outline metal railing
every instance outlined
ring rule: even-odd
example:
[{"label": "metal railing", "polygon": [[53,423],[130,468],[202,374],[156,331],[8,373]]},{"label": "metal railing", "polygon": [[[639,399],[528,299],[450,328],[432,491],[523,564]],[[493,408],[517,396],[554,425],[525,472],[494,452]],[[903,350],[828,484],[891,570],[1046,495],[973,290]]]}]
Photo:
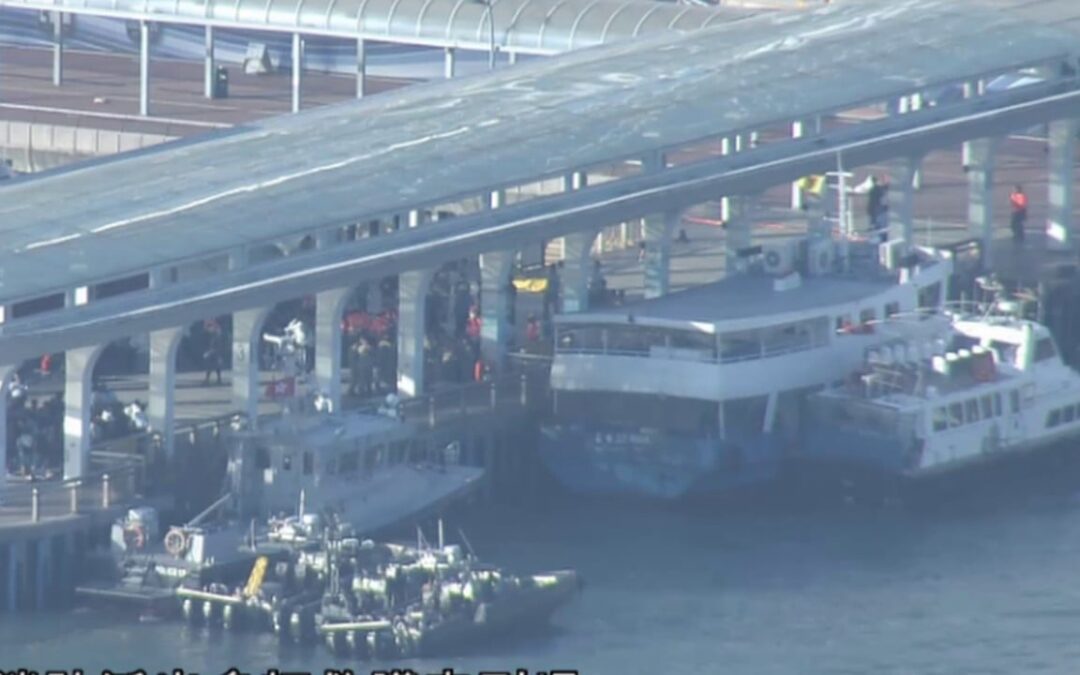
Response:
[{"label": "metal railing", "polygon": [[143,464],[140,460],[114,464],[108,471],[95,472],[81,478],[70,480],[9,482],[3,494],[4,501],[0,508],[0,531],[7,527],[38,523],[46,520],[109,510],[132,502],[140,493],[143,480]]}]

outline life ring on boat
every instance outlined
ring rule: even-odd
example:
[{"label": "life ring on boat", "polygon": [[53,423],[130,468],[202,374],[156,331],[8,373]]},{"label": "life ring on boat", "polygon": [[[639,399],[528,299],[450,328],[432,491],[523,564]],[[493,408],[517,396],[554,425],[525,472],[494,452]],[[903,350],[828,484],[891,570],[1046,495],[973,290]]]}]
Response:
[{"label": "life ring on boat", "polygon": [[187,551],[189,544],[189,539],[186,533],[179,529],[174,528],[169,531],[165,537],[164,542],[165,548],[167,552],[176,557],[181,557]]},{"label": "life ring on boat", "polygon": [[124,529],[123,534],[124,543],[127,548],[131,550],[140,550],[146,545],[146,533],[143,527],[139,525],[133,525]]}]

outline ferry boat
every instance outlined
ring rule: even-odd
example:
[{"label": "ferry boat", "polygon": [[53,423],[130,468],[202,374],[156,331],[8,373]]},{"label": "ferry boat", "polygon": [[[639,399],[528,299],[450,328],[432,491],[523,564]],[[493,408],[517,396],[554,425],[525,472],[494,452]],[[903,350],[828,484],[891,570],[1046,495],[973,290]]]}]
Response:
[{"label": "ferry boat", "polygon": [[978,316],[960,313],[952,316],[950,337],[929,342],[904,340],[867,351],[865,366],[842,387],[830,388],[811,397],[809,403],[813,424],[808,426],[801,462],[811,466],[847,469],[850,476],[909,479],[925,485],[931,477],[953,475],[1003,459],[1034,455],[1080,438],[1080,375],[1063,361],[1048,327],[1014,315],[986,313]]},{"label": "ferry boat", "polygon": [[732,493],[758,487],[777,478],[782,459],[796,446],[801,426],[800,409],[807,394],[843,377],[861,364],[865,351],[889,338],[874,328],[881,318],[943,307],[953,262],[947,253],[908,247],[900,240],[881,244],[820,236],[779,241],[738,252],[745,268],[719,282],[624,306],[556,316],[556,345],[551,373],[552,413],[541,428],[540,453],[545,464],[565,487],[580,493],[675,499],[693,495]]}]

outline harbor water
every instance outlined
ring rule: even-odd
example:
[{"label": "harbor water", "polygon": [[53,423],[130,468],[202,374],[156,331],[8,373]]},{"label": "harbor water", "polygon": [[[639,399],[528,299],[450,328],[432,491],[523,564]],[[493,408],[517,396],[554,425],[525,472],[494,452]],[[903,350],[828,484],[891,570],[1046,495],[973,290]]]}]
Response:
[{"label": "harbor water", "polygon": [[[834,504],[809,508],[757,507],[753,509],[584,502],[557,494],[521,505],[478,509],[462,518],[470,540],[480,557],[519,571],[576,567],[587,580],[583,595],[557,615],[551,630],[445,658],[385,664],[425,673],[451,668],[456,672],[572,669],[591,674],[652,673],[929,673],[1075,673],[1080,656],[1080,463],[1059,463],[1020,496],[1007,483],[983,485],[981,498],[958,505],[918,509]],[[213,632],[175,622],[149,623],[77,610],[0,618],[0,669],[123,671],[221,673],[234,666],[247,673],[351,668],[356,673],[371,672],[373,665],[335,659],[322,649],[282,649],[271,635]]]}]

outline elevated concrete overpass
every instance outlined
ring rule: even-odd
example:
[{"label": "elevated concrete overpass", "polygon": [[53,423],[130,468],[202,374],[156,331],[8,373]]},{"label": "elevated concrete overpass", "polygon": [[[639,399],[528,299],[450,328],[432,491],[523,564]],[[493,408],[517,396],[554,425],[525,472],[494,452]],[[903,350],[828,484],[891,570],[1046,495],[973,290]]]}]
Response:
[{"label": "elevated concrete overpass", "polygon": [[[485,350],[497,355],[504,341],[503,303],[513,250],[530,241],[567,235],[566,304],[571,310],[583,306],[589,244],[600,226],[630,218],[646,218],[646,284],[653,295],[665,292],[671,229],[685,207],[723,195],[751,204],[754,192],[808,173],[892,158],[899,159],[897,234],[909,240],[912,175],[922,153],[970,139],[971,225],[984,238],[994,222],[989,194],[994,139],[1013,130],[1051,122],[1052,214],[1064,246],[1071,236],[1071,173],[1079,91],[1073,36],[1001,13],[974,12],[942,0],[897,0],[838,7],[799,16],[763,16],[678,38],[662,37],[571,54],[480,77],[414,88],[376,99],[325,108],[235,131],[14,182],[0,191],[0,302],[6,309],[0,340],[0,364],[49,351],[67,349],[66,475],[84,471],[90,373],[105,341],[137,332],[151,332],[151,412],[159,429],[168,429],[175,345],[186,322],[234,310],[234,398],[243,410],[257,400],[251,356],[268,303],[299,294],[317,294],[316,373],[328,394],[339,395],[341,300],[358,281],[381,274],[401,273],[399,389],[408,396],[423,387],[422,326],[425,271],[449,259],[483,253]],[[894,114],[881,120],[835,131],[818,131],[815,118],[886,100]],[[988,93],[979,82],[1024,68],[1039,68],[1044,82],[1004,93]],[[511,205],[504,199],[508,188],[552,178],[565,180],[564,192]],[[305,238],[313,244],[301,253],[260,262],[256,253],[273,244]],[[952,85],[964,89],[967,99],[922,106],[925,96]],[[633,166],[624,178],[590,186],[589,176],[609,165]],[[729,223],[729,247],[736,249],[748,234],[747,220]],[[780,130],[794,137],[750,147],[755,133]],[[452,220],[425,223],[424,212],[455,212]],[[135,280],[129,292],[104,298],[120,280]],[[368,237],[357,237],[355,224],[380,223]],[[192,265],[210,274],[191,278]]]},{"label": "elevated concrete overpass", "polygon": [[139,27],[140,115],[150,115],[151,28],[158,25],[195,27],[204,30],[205,46],[204,95],[214,98],[216,31],[268,33],[291,37],[288,64],[292,74],[293,112],[300,111],[306,40],[315,36],[356,42],[356,96],[365,95],[368,42],[410,45],[444,49],[444,73],[447,78],[455,76],[457,50],[488,51],[490,67],[494,69],[499,51],[507,54],[512,64],[520,54],[547,56],[582,48],[662,33],[682,33],[751,16],[762,8],[687,6],[669,2],[633,0],[403,0],[209,0],[202,2],[146,2],[137,0],[0,0],[0,9],[39,12],[52,23],[54,50],[53,78],[56,86],[62,83],[66,16],[104,18],[132,22]]}]

